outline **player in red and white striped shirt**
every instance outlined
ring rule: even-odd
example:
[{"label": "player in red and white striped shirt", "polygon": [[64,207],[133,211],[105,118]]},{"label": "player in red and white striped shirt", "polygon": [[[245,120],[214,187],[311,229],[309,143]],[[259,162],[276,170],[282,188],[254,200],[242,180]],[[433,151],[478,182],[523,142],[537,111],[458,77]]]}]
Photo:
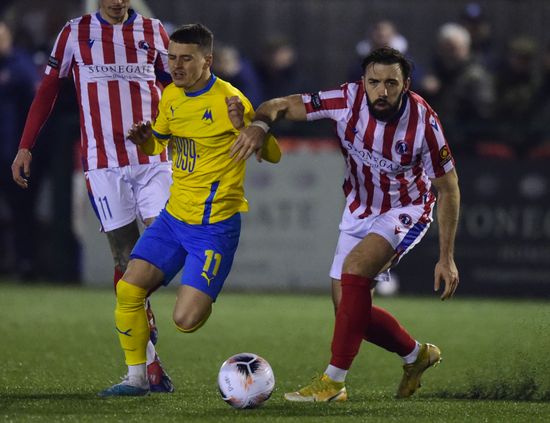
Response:
[{"label": "player in red and white striped shirt", "polygon": [[432,344],[419,344],[387,310],[372,305],[372,289],[377,281],[387,277],[389,269],[422,238],[429,226],[436,197],[430,189],[432,183],[437,190],[440,256],[435,268],[435,291],[444,281],[443,300],[452,297],[458,285],[458,271],[454,261],[454,241],[458,217],[460,195],[454,163],[437,115],[421,97],[409,90],[411,65],[397,50],[386,47],[372,51],[363,62],[363,77],[360,82],[343,84],[339,89],[303,95],[293,95],[268,101],[258,107],[254,123],[244,130],[234,144],[232,153],[236,159],[246,158],[259,148],[270,124],[280,118],[300,120],[334,119],[346,165],[346,172],[343,187],[346,203],[340,226],[340,235],[330,275],[333,281],[333,300],[337,309],[330,364],[323,375],[299,391],[285,394],[286,399],[292,401],[342,401],[348,399],[344,380],[363,339],[401,356],[404,361],[404,374],[397,393],[397,397],[409,397],[419,386],[422,373],[440,360],[440,350]]},{"label": "player in red and white striped shirt", "polygon": [[[41,129],[52,110],[63,78],[72,77],[75,82],[80,110],[81,142],[81,156],[91,203],[109,240],[115,264],[114,280],[115,286],[125,271],[131,250],[139,237],[138,218],[149,226],[167,202],[171,180],[171,168],[166,151],[157,156],[147,156],[125,137],[134,122],[152,121],[156,114],[162,86],[171,82],[167,66],[167,52],[168,36],[159,20],[145,17],[130,9],[130,0],[100,0],[98,12],[70,20],[59,33],[39,88],[29,112],[18,152],[12,166],[13,180],[23,188],[28,188],[32,156],[30,152]],[[152,341],[148,348],[148,368],[152,391],[170,392],[174,389],[170,380],[161,367]],[[152,340],[156,342],[156,330],[152,313],[148,303],[148,315],[151,322]]]}]

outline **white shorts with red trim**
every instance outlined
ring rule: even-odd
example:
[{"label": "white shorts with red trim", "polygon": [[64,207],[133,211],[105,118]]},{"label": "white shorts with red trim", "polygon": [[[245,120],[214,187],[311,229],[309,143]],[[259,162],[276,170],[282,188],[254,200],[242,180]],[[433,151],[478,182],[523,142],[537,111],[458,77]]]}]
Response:
[{"label": "white shorts with red trim", "polygon": [[169,192],[172,181],[171,162],[157,162],[148,164],[132,165],[116,168],[106,168],[90,170],[85,172],[86,184],[91,204],[102,226],[102,231],[106,232],[114,230],[124,226],[139,218],[143,220],[157,216],[164,207],[169,197]]},{"label": "white shorts with red trim", "polygon": [[[344,261],[353,248],[368,234],[375,233],[385,238],[396,252],[396,257],[392,263],[392,267],[421,240],[427,231],[432,221],[433,204],[413,205],[392,209],[383,214],[370,216],[364,219],[356,219],[345,209],[340,228],[340,233],[330,273],[331,278],[340,280]],[[388,281],[390,276],[389,269],[374,277],[378,281]]]}]

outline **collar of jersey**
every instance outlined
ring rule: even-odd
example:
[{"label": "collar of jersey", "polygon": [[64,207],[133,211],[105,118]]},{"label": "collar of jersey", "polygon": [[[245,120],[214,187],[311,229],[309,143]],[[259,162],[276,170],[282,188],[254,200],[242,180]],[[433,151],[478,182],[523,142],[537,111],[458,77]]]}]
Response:
[{"label": "collar of jersey", "polygon": [[[128,19],[122,23],[124,24],[122,25],[129,25],[133,23],[137,16],[137,13],[132,9],[128,9]],[[99,11],[99,9],[96,13],[96,17],[100,22],[102,24],[111,26],[113,25],[104,19],[103,19]]]},{"label": "collar of jersey", "polygon": [[408,101],[409,94],[408,92],[404,94],[402,98],[402,104],[397,114],[390,119],[387,123],[392,122],[394,122],[400,119],[404,112],[406,108]]},{"label": "collar of jersey", "polygon": [[210,79],[207,84],[203,89],[193,92],[186,92],[184,91],[186,96],[189,97],[196,97],[210,90],[217,78],[212,72]]}]

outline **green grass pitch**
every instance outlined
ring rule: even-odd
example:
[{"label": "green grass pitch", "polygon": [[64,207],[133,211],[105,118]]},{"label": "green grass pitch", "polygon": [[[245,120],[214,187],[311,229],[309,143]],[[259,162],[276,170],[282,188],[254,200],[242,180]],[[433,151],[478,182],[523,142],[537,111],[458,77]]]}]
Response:
[{"label": "green grass pitch", "polygon": [[[173,394],[157,394],[142,398],[100,399],[95,393],[120,379],[125,370],[113,323],[114,296],[111,290],[50,286],[22,286],[5,282],[0,285],[0,421],[7,422],[281,422],[550,422],[550,305],[546,302],[480,300],[457,298],[444,304],[436,297],[375,299],[376,303],[392,311],[418,340],[436,343],[443,351],[443,363],[424,374],[422,389],[410,400],[394,400],[393,395],[401,375],[401,361],[395,356],[365,343],[351,370],[347,383],[350,400],[345,403],[323,404],[285,403],[283,393],[306,383],[327,365],[333,322],[332,308],[329,296],[239,294],[226,292],[220,296],[209,321],[197,334],[179,334],[171,324],[171,313],[175,298],[175,290],[165,289],[154,294],[153,303],[160,331],[158,351],[178,390]],[[254,410],[234,410],[222,401],[217,391],[216,376],[221,363],[229,356],[241,352],[254,352],[266,358],[272,365],[277,380],[272,398],[262,407]]]}]

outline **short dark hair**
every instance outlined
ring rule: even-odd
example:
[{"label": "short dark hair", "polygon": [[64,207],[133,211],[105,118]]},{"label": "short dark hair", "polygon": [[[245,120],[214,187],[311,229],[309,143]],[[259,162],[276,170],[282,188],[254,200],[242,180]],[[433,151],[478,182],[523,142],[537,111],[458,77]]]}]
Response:
[{"label": "short dark hair", "polygon": [[213,49],[213,44],[214,36],[211,30],[199,22],[194,24],[186,24],[176,29],[170,36],[170,40],[177,43],[186,44],[197,44],[204,54],[211,54]]},{"label": "short dark hair", "polygon": [[404,80],[410,78],[412,70],[412,63],[399,51],[390,47],[381,47],[370,52],[363,60],[362,65],[363,72],[364,74],[369,64],[374,63],[384,64],[389,65],[397,63],[400,65]]}]

